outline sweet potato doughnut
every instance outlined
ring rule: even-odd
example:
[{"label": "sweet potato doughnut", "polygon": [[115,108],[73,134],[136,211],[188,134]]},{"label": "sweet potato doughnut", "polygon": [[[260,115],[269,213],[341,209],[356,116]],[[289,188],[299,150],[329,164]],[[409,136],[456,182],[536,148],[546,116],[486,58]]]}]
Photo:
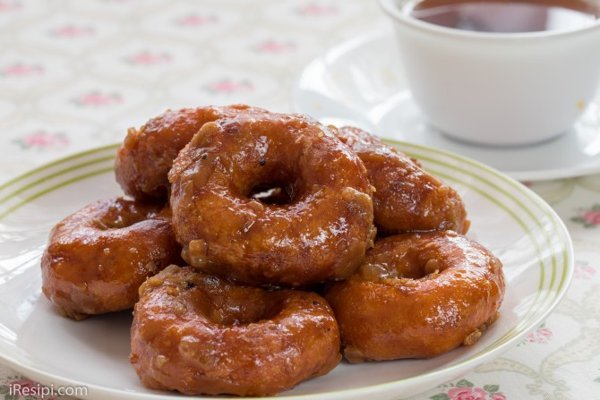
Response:
[{"label": "sweet potato doughnut", "polygon": [[269,292],[260,288],[237,286],[216,277],[196,272],[189,267],[170,266],[147,281],[140,287],[140,300],[135,307],[131,338],[131,361],[144,385],[152,389],[175,390],[187,394],[230,394],[244,396],[271,395],[290,388],[309,378],[325,374],[335,367],[341,359],[339,331],[332,311],[324,299],[315,293],[287,290]]},{"label": "sweet potato doughnut", "polygon": [[89,315],[122,310],[131,308],[138,299],[138,288],[144,280],[166,266],[179,261],[180,247],[175,240],[167,211],[161,211],[162,205],[140,203],[120,198],[95,202],[67,217],[55,226],[50,234],[49,243],[42,257],[42,289],[47,298],[66,316],[76,319],[82,319]]},{"label": "sweet potato doughnut", "polygon": [[[189,264],[206,272],[227,276],[251,284],[276,284],[297,286],[349,276],[359,265],[374,236],[371,190],[362,162],[325,127],[305,117],[279,114],[266,114],[258,118],[241,116],[205,124],[178,156],[169,175],[172,186],[171,201],[174,228],[178,241],[184,246],[183,257]],[[288,201],[271,203],[255,198],[252,193],[276,186],[286,193]]]},{"label": "sweet potato doughnut", "polygon": [[266,110],[242,105],[233,105],[222,107],[215,107],[211,106],[176,110],[168,110],[162,114],[150,120],[139,129],[130,128],[124,141],[118,151],[115,166],[116,179],[126,193],[138,199],[158,198],[162,199],[167,197],[169,185],[167,176],[173,161],[179,152],[191,139],[204,123],[212,121],[225,117],[233,117],[240,113],[266,113]]},{"label": "sweet potato doughnut", "polygon": [[345,358],[351,362],[432,357],[448,351],[462,344],[469,345],[474,344],[488,325],[494,322],[504,294],[504,280],[501,262],[481,245],[451,231],[439,232],[409,233],[388,237],[377,242],[355,274],[347,281],[334,284],[327,292],[326,297],[334,310],[340,326]]},{"label": "sweet potato doughnut", "polygon": [[335,130],[339,138],[356,152],[365,165],[368,172],[370,183],[376,188],[373,196],[375,224],[380,233],[389,234],[413,231],[452,230],[465,234],[470,224],[466,217],[466,212],[462,200],[456,191],[425,171],[414,161],[397,150],[386,145],[378,138],[358,128],[350,127],[343,127]]}]

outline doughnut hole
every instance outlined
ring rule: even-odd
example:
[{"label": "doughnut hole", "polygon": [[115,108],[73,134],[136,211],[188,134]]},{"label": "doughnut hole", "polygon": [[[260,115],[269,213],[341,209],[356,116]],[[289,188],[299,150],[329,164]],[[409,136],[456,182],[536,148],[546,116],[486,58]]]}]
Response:
[{"label": "doughnut hole", "polygon": [[390,253],[386,252],[371,254],[363,265],[359,269],[358,274],[362,279],[370,281],[376,281],[386,279],[394,279],[401,278],[418,280],[419,279],[431,279],[448,267],[448,263],[442,258],[442,256],[431,249],[421,249],[407,248],[395,253],[390,258]]},{"label": "doughnut hole", "polygon": [[[234,286],[220,284],[216,278],[210,277],[206,280],[212,284],[205,286],[204,290],[196,290],[191,292],[191,302],[194,306],[195,312],[204,316],[213,323],[224,326],[237,326],[260,322],[262,320],[270,319],[276,315],[281,311],[282,307],[279,297],[271,295],[263,290],[252,288],[242,288]],[[185,288],[193,288],[193,282],[189,282],[192,284],[187,284]]]},{"label": "doughnut hole", "polygon": [[260,170],[261,173],[256,177],[256,182],[249,182],[249,187],[242,191],[242,196],[240,196],[259,201],[264,204],[275,206],[285,206],[293,203],[298,199],[301,188],[298,179],[295,179],[294,172],[289,169],[279,165],[270,168],[266,166],[266,160],[260,158],[259,164],[266,168]]},{"label": "doughnut hole", "polygon": [[293,185],[283,183],[273,182],[271,183],[263,183],[255,186],[251,191],[248,197],[259,201],[268,205],[283,205],[292,204],[294,197]]},{"label": "doughnut hole", "polygon": [[231,194],[243,200],[256,200],[266,205],[283,206],[294,204],[301,199],[306,191],[305,182],[298,160],[294,159],[285,159],[283,155],[284,151],[274,144],[265,139],[264,144],[264,150],[251,146],[242,150],[239,154],[233,157],[232,162],[234,170],[234,178],[231,185]]}]

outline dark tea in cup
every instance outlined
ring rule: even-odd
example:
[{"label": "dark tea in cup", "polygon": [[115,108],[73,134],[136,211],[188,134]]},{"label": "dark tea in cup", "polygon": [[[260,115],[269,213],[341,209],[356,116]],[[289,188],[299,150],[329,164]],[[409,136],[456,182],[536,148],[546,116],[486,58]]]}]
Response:
[{"label": "dark tea in cup", "polygon": [[517,33],[577,29],[594,23],[600,16],[600,7],[591,1],[579,0],[417,0],[407,3],[405,11],[415,19],[450,28],[480,32],[503,33]]},{"label": "dark tea in cup", "polygon": [[402,66],[412,97],[429,123],[452,138],[476,144],[507,146],[533,145],[570,132],[573,124],[594,98],[600,79],[600,21],[598,9],[600,0],[379,0],[382,7],[392,20]]}]

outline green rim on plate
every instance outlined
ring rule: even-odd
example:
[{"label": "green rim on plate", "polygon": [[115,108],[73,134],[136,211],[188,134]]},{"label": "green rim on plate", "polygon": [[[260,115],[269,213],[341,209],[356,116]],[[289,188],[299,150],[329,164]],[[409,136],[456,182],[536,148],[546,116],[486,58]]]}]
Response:
[{"label": "green rim on plate", "polygon": [[[504,345],[515,340],[544,319],[548,313],[558,302],[566,290],[573,272],[573,255],[569,237],[565,227],[550,207],[540,198],[524,186],[508,177],[482,164],[449,152],[409,143],[383,140],[408,155],[423,162],[426,170],[451,184],[455,183],[476,193],[506,212],[526,234],[535,246],[538,256],[539,280],[535,297],[524,316],[517,325],[482,350],[464,359],[447,365],[443,368],[420,375],[368,387],[369,388],[381,387],[415,379],[425,375],[435,374],[473,362],[491,352],[497,351]],[[13,214],[21,208],[37,199],[57,190],[98,175],[113,173],[113,165],[118,145],[115,144],[79,153],[53,162],[30,171],[11,180],[0,186],[0,222]],[[551,236],[547,227],[542,226],[541,217],[552,223]],[[551,256],[547,261],[541,250],[552,249]],[[485,176],[479,175],[478,170],[498,180],[493,182]],[[538,241],[532,230],[532,224],[536,229],[537,238],[543,234],[543,240]],[[505,197],[501,199],[488,193],[488,189]],[[523,211],[525,217],[532,221],[528,224],[518,212]],[[470,179],[460,179],[457,175],[462,175]],[[326,393],[339,393],[345,390],[340,390]],[[503,199],[513,203],[508,204]],[[444,172],[450,170],[452,174]]]}]

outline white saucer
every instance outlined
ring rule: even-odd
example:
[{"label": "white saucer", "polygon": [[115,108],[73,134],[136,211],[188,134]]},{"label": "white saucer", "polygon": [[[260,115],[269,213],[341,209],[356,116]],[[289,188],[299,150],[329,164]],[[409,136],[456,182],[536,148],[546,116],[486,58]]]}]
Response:
[{"label": "white saucer", "polygon": [[294,111],[309,114],[325,123],[358,125],[383,137],[446,149],[480,161],[502,171],[518,180],[544,180],[577,176],[600,171],[600,97],[596,98],[573,129],[557,138],[540,144],[520,147],[488,147],[469,144],[453,140],[427,124],[414,102],[407,88],[395,42],[391,32],[386,30],[359,37],[336,46],[320,57],[314,60],[303,70],[292,91],[292,106]]}]

